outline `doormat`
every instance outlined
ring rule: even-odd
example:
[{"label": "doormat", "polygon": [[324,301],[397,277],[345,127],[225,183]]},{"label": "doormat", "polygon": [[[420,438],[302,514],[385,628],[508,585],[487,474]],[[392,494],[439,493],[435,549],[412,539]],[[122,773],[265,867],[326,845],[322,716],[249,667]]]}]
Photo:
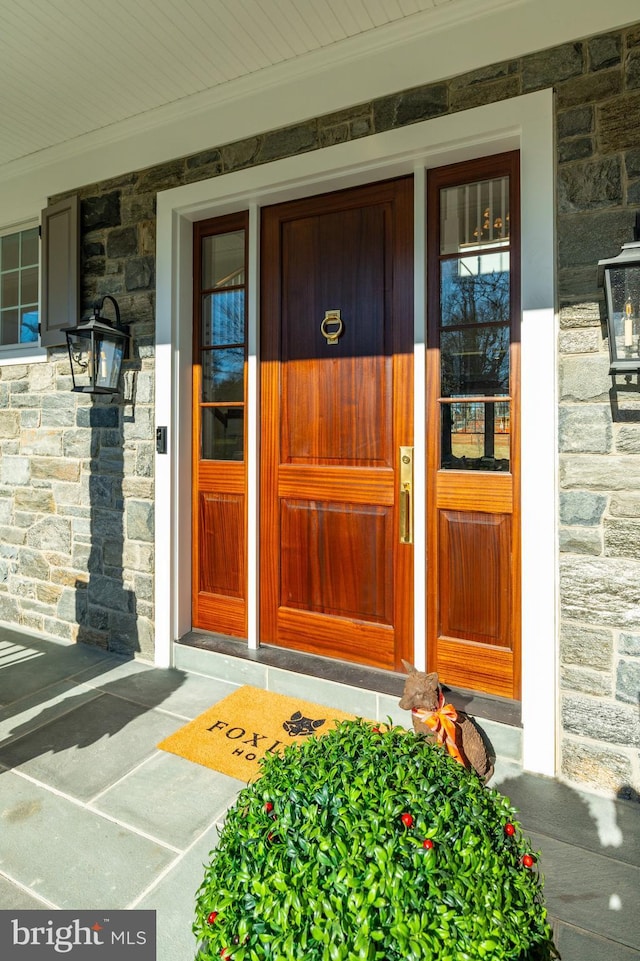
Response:
[{"label": "doormat", "polygon": [[251,686],[243,686],[216,704],[157,745],[159,749],[167,751],[245,782],[254,779],[260,775],[259,760],[268,752],[281,752],[286,745],[302,742],[312,735],[319,735],[330,730],[343,720],[355,720],[355,715]]}]

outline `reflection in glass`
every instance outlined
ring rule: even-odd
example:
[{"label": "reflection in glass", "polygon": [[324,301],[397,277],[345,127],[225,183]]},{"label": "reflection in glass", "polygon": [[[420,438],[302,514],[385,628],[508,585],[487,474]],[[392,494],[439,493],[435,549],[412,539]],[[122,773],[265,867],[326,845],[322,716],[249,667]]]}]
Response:
[{"label": "reflection in glass", "polygon": [[202,402],[242,402],[244,398],[244,347],[226,348],[203,351],[202,358]]},{"label": "reflection in glass", "polygon": [[202,289],[209,289],[243,285],[245,281],[245,232],[242,230],[205,237],[202,243]]},{"label": "reflection in glass", "polygon": [[441,263],[441,326],[467,325],[508,321],[510,316],[510,290],[509,253],[505,251],[483,256],[464,257]]},{"label": "reflection in glass", "polygon": [[492,395],[509,393],[509,356],[510,334],[509,328],[507,324],[498,326],[475,327],[458,330],[444,330],[441,334],[441,396],[447,397],[461,395]]},{"label": "reflection in glass", "polygon": [[492,246],[509,239],[509,177],[505,177],[447,188],[441,191],[441,211],[440,250],[441,254],[460,253],[467,247]]},{"label": "reflection in glass", "polygon": [[243,461],[244,413],[243,408],[220,407],[202,407],[202,460],[212,460]]},{"label": "reflection in glass", "polygon": [[27,308],[23,308],[21,313],[19,343],[32,343],[38,341],[38,331],[39,315],[37,309]]},{"label": "reflection in glass", "polygon": [[3,271],[17,269],[20,265],[20,234],[16,233],[0,238],[0,269]]},{"label": "reflection in glass", "polygon": [[245,337],[245,298],[244,289],[218,292],[204,296],[202,306],[202,346],[222,346],[232,344],[243,344]]},{"label": "reflection in glass", "polygon": [[36,304],[38,300],[38,270],[34,267],[20,271],[20,286],[21,288],[20,301],[22,305],[32,304]]},{"label": "reflection in glass", "polygon": [[38,264],[38,242],[39,232],[37,227],[26,231],[22,232],[21,236],[22,242],[22,247],[21,266],[24,267]]},{"label": "reflection in glass", "polygon": [[474,401],[441,404],[441,468],[457,470],[510,471],[510,405],[509,401],[489,402]]},{"label": "reflection in glass", "polygon": [[0,311],[0,344],[4,345],[17,344],[19,341],[18,333],[19,323],[19,315],[17,309],[11,309]]}]

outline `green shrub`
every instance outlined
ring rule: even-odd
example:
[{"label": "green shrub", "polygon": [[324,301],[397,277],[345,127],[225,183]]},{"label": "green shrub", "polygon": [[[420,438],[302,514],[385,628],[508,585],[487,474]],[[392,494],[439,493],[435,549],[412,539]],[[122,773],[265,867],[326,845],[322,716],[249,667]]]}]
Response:
[{"label": "green shrub", "polygon": [[495,961],[542,961],[556,957],[542,899],[537,863],[505,797],[483,786],[477,775],[463,768],[439,746],[396,726],[382,729],[360,720],[343,724],[319,738],[314,737],[262,761],[262,776],[242,791],[228,815],[198,894],[194,932],[199,940],[199,960],[226,958],[249,961],[466,961],[485,958]]}]

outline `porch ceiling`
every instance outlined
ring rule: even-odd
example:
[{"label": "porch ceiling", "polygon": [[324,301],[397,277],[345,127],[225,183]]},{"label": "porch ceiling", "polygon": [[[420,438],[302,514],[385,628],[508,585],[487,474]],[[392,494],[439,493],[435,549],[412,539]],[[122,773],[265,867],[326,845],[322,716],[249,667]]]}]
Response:
[{"label": "porch ceiling", "polygon": [[0,0],[0,175],[14,173],[23,160],[33,162],[43,150],[64,144],[70,147],[84,135],[111,127],[117,139],[117,125],[137,117],[144,128],[161,124],[168,110],[195,108],[198,104],[250,94],[253,89],[316,69],[321,61],[344,62],[458,21],[470,19],[497,7],[511,6],[520,0],[178,0]]}]

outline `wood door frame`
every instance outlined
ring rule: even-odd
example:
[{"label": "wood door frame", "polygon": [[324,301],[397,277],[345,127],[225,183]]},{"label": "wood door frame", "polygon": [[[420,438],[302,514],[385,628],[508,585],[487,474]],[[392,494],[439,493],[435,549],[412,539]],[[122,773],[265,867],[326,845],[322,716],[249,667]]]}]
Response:
[{"label": "wood door frame", "polygon": [[[154,625],[150,625],[158,667],[173,663],[173,642],[191,628],[191,612],[190,571],[190,402],[192,221],[249,208],[254,242],[257,237],[257,203],[271,203],[416,171],[416,205],[420,205],[420,186],[425,168],[515,148],[521,149],[523,233],[522,439],[523,582],[527,588],[523,595],[523,756],[526,769],[553,776],[556,770],[556,746],[559,729],[557,699],[558,652],[557,449],[555,269],[554,256],[554,116],[552,91],[540,91],[276,162],[162,192],[158,194],[155,423],[169,425],[168,454],[155,456],[155,555],[164,561],[156,567]],[[420,369],[424,359],[424,284],[417,270],[414,285],[416,293],[416,363]],[[416,268],[424,255],[424,227],[416,220]],[[253,365],[258,350],[255,343],[249,357],[249,393],[258,387]],[[257,448],[255,425],[248,444]],[[256,520],[250,509],[249,537]],[[250,646],[258,638],[250,626]],[[415,578],[424,584],[424,569]],[[416,435],[421,430],[416,416]]]}]

